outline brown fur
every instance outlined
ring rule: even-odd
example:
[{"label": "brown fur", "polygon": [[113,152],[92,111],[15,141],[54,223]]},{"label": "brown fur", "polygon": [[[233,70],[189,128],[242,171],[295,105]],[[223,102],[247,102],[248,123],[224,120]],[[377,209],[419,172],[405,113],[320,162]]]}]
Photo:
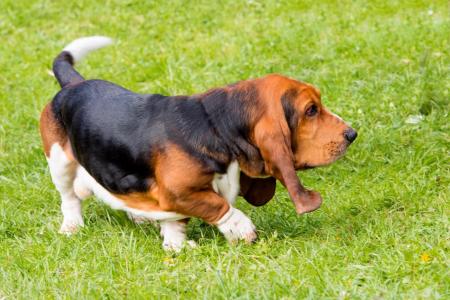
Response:
[{"label": "brown fur", "polygon": [[47,157],[51,156],[50,155],[50,151],[51,147],[54,143],[58,143],[63,146],[67,140],[67,137],[65,133],[63,128],[59,125],[54,116],[51,110],[51,105],[49,102],[45,107],[41,114],[40,119],[40,131],[43,143],[44,152]]},{"label": "brown fur", "polygon": [[45,107],[41,114],[40,121],[40,131],[43,143],[44,152],[47,158],[50,156],[50,152],[52,144],[59,144],[63,149],[69,159],[73,160],[75,159],[67,136],[65,131],[57,121],[51,109],[51,105],[49,102]]},{"label": "brown fur", "polygon": [[[298,213],[304,213],[317,209],[321,203],[321,196],[316,192],[305,190],[301,184],[295,171],[303,168],[324,165],[331,163],[345,150],[344,132],[348,127],[343,121],[329,113],[321,104],[319,91],[311,85],[299,82],[280,75],[271,75],[253,81],[258,88],[261,104],[266,109],[263,115],[254,126],[253,136],[254,142],[260,150],[264,163],[264,174],[256,174],[255,170],[243,170],[244,172],[253,176],[258,175],[270,175],[276,178],[286,187]],[[285,92],[292,89],[296,91],[296,97],[292,104],[298,117],[298,122],[293,133],[289,127],[280,100]],[[310,119],[305,116],[305,110],[312,104],[317,104],[319,111],[318,116]]]},{"label": "brown fur", "polygon": [[274,195],[276,186],[276,182],[275,178],[271,177],[263,178],[251,178],[241,171],[240,180],[240,195],[246,199],[249,203],[255,206],[261,206],[265,204],[272,199]]},{"label": "brown fur", "polygon": [[212,190],[211,183],[213,179],[213,174],[204,173],[203,169],[198,162],[175,145],[168,145],[163,153],[154,159],[155,163],[156,172],[155,176],[156,182],[147,193],[135,193],[127,195],[123,195],[115,194],[116,197],[124,201],[129,207],[147,211],[172,211],[189,216],[201,218],[207,222],[214,223],[222,217],[229,210],[229,205],[227,201]]}]

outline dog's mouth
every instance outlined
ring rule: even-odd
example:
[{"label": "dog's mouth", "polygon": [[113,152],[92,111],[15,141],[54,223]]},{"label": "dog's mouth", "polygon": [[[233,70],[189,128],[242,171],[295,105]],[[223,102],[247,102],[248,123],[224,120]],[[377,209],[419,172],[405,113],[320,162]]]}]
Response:
[{"label": "dog's mouth", "polygon": [[329,155],[329,164],[334,162],[342,157],[346,152],[350,143],[345,142],[339,143],[335,142],[331,142],[325,146],[326,149]]},{"label": "dog's mouth", "polygon": [[299,170],[307,170],[325,166],[329,165],[333,163],[342,157],[346,152],[349,145],[348,143],[329,142],[323,149],[324,151],[322,157],[324,159],[314,161],[304,162],[300,163],[296,169]]}]

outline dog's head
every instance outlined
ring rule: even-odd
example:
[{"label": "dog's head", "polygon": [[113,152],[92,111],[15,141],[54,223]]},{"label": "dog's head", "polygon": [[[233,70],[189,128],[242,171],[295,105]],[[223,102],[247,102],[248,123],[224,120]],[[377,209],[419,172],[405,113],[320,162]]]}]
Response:
[{"label": "dog's head", "polygon": [[288,87],[285,87],[280,98],[281,104],[283,108],[284,116],[289,128],[291,139],[291,145],[293,157],[293,162],[296,170],[327,165],[333,162],[342,156],[346,151],[348,147],[355,139],[357,135],[356,131],[349,126],[339,117],[328,110],[322,103],[319,91],[311,85],[295,81],[291,81]]},{"label": "dog's head", "polygon": [[[252,136],[264,160],[266,174],[274,177],[281,181],[286,187],[299,212],[304,212],[316,209],[321,203],[311,204],[311,208],[304,208],[306,201],[321,201],[317,193],[317,199],[303,201],[299,199],[311,197],[304,190],[295,174],[295,170],[301,170],[330,164],[342,156],[346,151],[349,145],[355,140],[357,133],[339,117],[331,112],[322,104],[320,93],[314,86],[279,75],[270,75],[263,78],[255,80],[251,83],[257,87],[258,103],[263,109],[253,128]],[[272,198],[275,190],[275,180],[265,180],[264,185],[270,184],[270,188],[261,188],[261,179],[245,177],[241,182],[242,195],[252,204],[262,205]],[[261,203],[260,199],[265,199]],[[246,194],[251,196],[245,197]]]}]

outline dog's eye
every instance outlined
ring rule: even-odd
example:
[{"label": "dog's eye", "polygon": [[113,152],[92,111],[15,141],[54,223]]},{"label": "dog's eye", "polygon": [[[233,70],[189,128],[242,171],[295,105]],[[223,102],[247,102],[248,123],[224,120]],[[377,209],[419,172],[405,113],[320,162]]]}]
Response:
[{"label": "dog's eye", "polygon": [[307,109],[305,113],[307,115],[305,116],[311,117],[315,116],[318,112],[318,108],[317,105],[314,104],[312,105]]}]

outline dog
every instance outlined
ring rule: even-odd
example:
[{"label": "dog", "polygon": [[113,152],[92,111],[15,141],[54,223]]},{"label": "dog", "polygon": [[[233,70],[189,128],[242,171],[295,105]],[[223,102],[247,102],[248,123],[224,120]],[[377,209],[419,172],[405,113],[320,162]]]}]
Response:
[{"label": "dog", "polygon": [[255,227],[250,219],[233,205],[239,194],[255,206],[263,205],[274,196],[276,179],[286,188],[298,214],[310,212],[320,207],[322,199],[319,193],[303,187],[295,171],[327,165],[341,157],[358,134],[338,116],[328,111],[321,102],[320,92],[315,86],[273,73],[261,78],[246,80],[190,96],[166,96],[158,94],[138,94],[105,80],[86,80],[72,67],[88,53],[113,43],[110,38],[99,36],[79,38],[66,46],[53,62],[53,73],[62,88],[43,109],[40,120],[40,132],[53,183],[60,194],[63,219],[60,232],[66,234],[75,233],[83,224],[81,200],[93,194],[114,208],[124,210],[134,221],[159,220],[164,249],[179,251],[186,243],[185,228],[189,217],[197,217],[217,227],[231,243],[241,240],[252,243],[256,238]]}]

